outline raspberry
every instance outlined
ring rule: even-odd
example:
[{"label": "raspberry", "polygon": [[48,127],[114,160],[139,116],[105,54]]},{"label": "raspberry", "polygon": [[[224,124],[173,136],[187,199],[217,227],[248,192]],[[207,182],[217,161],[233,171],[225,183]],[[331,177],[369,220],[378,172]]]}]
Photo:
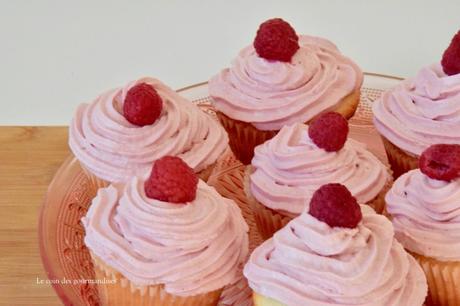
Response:
[{"label": "raspberry", "polygon": [[198,178],[192,169],[179,157],[165,156],[155,161],[150,176],[144,185],[146,195],[150,198],[172,203],[184,203],[193,201],[195,199],[198,181]]},{"label": "raspberry", "polygon": [[344,145],[347,139],[347,136],[349,131],[348,122],[341,114],[334,112],[329,112],[321,115],[312,122],[309,126],[308,132],[309,136],[312,140],[318,147],[323,149],[329,152],[335,151],[339,151]]},{"label": "raspberry", "polygon": [[431,146],[424,151],[420,157],[419,162],[419,166],[422,173],[433,179],[448,181],[458,178],[460,175],[460,145],[452,144],[437,144]]},{"label": "raspberry", "polygon": [[444,72],[448,75],[452,75],[460,73],[460,31],[458,31],[456,35],[453,37],[451,42],[448,48],[444,52],[441,62]]},{"label": "raspberry", "polygon": [[309,214],[332,227],[336,227],[355,228],[362,218],[361,208],[348,189],[343,185],[335,183],[327,184],[322,186],[314,193],[310,203]]},{"label": "raspberry", "polygon": [[259,56],[268,60],[274,60],[286,62],[290,62],[292,57],[299,48],[298,37],[294,29],[285,21],[279,18],[275,18],[266,21],[260,25],[253,43],[255,49]]},{"label": "raspberry", "polygon": [[123,108],[124,117],[131,123],[138,126],[143,126],[152,124],[160,117],[162,110],[162,100],[156,91],[152,86],[145,83],[141,83],[134,86],[128,90],[124,103]]}]

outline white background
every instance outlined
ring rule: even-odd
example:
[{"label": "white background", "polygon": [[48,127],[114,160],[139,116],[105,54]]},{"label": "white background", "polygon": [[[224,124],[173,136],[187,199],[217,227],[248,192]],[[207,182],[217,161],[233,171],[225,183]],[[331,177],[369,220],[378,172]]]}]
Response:
[{"label": "white background", "polygon": [[281,17],[290,22],[299,33],[325,37],[336,43],[343,53],[356,61],[363,70],[406,77],[415,74],[420,67],[439,60],[454,33],[460,28],[460,1],[374,1],[370,0],[300,1],[153,1],[56,1],[46,0],[14,1],[0,0],[0,125],[45,125],[68,124],[78,103],[92,100],[101,92],[141,76],[155,76],[175,89],[205,80],[229,64],[241,48],[251,43],[259,24],[270,17]]}]

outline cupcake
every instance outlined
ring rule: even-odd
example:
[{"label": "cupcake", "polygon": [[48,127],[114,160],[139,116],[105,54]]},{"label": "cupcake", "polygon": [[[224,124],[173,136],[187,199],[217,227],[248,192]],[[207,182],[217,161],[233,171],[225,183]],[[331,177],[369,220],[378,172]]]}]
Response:
[{"label": "cupcake", "polygon": [[209,81],[209,92],[220,120],[230,137],[230,146],[236,157],[244,164],[250,164],[256,146],[271,138],[285,125],[296,123],[306,123],[319,114],[328,111],[334,110],[349,118],[353,115],[359,102],[360,90],[363,80],[363,74],[359,67],[347,57],[343,56],[333,43],[322,38],[296,34],[293,28],[281,19],[277,18],[261,23],[253,44],[243,49],[233,61],[231,67],[223,70]]},{"label": "cupcake", "polygon": [[318,189],[312,198],[309,209],[291,221],[287,225],[254,251],[245,267],[244,272],[253,291],[254,302],[256,306],[276,305],[281,306],[348,305],[387,306],[391,305],[418,306],[423,305],[427,292],[426,280],[422,270],[413,257],[409,255],[395,238],[391,222],[383,216],[376,214],[368,205],[359,205],[356,200],[344,186],[339,184],[327,184]]},{"label": "cupcake", "polygon": [[420,159],[420,169],[411,170],[398,178],[386,196],[387,210],[395,229],[395,236],[407,250],[411,252],[419,262],[425,272],[429,288],[429,304],[436,305],[460,305],[460,145],[433,145],[423,152]]},{"label": "cupcake", "polygon": [[400,85],[382,95],[373,105],[374,123],[382,138],[395,178],[408,171],[417,168],[420,154],[431,145],[439,143],[460,144],[460,84],[460,30],[455,36],[445,53],[441,62],[421,69],[414,78],[403,81]]},{"label": "cupcake", "polygon": [[340,183],[347,186],[360,203],[367,203],[380,213],[384,210],[384,197],[392,182],[390,171],[382,162],[366,149],[365,145],[347,137],[348,131],[348,123],[340,114],[330,112],[322,115],[309,126],[299,123],[283,127],[275,137],[256,148],[252,165],[247,167],[245,177],[245,191],[249,202],[253,210],[255,219],[261,235],[266,239],[270,237],[292,219],[306,209],[314,192],[322,185],[328,183]]},{"label": "cupcake", "polygon": [[80,104],[69,128],[69,146],[90,180],[92,194],[96,194],[97,188],[106,186],[110,183],[126,182],[133,176],[142,174],[149,171],[153,161],[163,156],[170,155],[181,157],[202,179],[207,180],[217,159],[227,148],[228,138],[225,132],[218,123],[194,105],[158,80],[151,78],[143,78],[130,83],[124,87],[111,90],[101,95],[90,104]]},{"label": "cupcake", "polygon": [[121,188],[119,184],[100,189],[87,214],[82,220],[86,232],[84,241],[90,252],[94,265],[100,301],[102,305],[140,305],[159,306],[216,305],[224,286],[235,282],[238,278],[241,267],[247,258],[248,250],[248,229],[240,210],[234,202],[219,195],[216,190],[197,178],[192,169],[178,157],[165,156],[156,161],[148,178],[134,177]]}]

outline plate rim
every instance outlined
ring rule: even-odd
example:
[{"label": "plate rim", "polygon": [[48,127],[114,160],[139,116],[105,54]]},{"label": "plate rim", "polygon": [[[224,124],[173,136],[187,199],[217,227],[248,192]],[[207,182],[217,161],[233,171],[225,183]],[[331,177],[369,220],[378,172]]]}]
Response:
[{"label": "plate rim", "polygon": [[[48,280],[52,280],[57,279],[56,274],[57,274],[52,268],[52,266],[45,250],[44,236],[46,231],[45,220],[45,209],[49,200],[49,195],[55,184],[57,184],[61,170],[68,166],[74,159],[72,154],[70,153],[64,160],[54,174],[52,179],[49,184],[46,190],[45,195],[43,200],[39,211],[38,230],[38,240],[40,256],[42,263],[44,269]],[[51,282],[52,287],[57,295],[64,305],[72,305],[72,303],[68,296],[64,294],[64,293],[61,289],[62,286],[57,282]]]},{"label": "plate rim", "polygon": [[[363,75],[366,76],[370,76],[374,77],[383,78],[401,81],[405,79],[402,77],[391,75],[377,73],[369,72],[363,72]],[[180,93],[181,92],[189,90],[206,85],[210,82],[208,81],[204,81],[202,82],[201,82],[190,85],[177,89],[176,92]]]}]

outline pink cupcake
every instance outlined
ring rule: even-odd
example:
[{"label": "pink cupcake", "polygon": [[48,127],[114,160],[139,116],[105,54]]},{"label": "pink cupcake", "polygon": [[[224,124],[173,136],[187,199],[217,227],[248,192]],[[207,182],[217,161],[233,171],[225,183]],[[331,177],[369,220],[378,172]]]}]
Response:
[{"label": "pink cupcake", "polygon": [[[296,124],[283,127],[275,137],[256,148],[252,165],[247,167],[245,179],[245,190],[254,213],[257,225],[262,236],[266,239],[270,237],[294,217],[299,215],[306,209],[315,190],[325,183],[343,183],[361,203],[367,203],[380,213],[384,210],[384,197],[392,182],[390,171],[380,160],[367,150],[365,145],[347,137],[348,128],[346,120],[336,113],[328,113],[318,118],[312,125]],[[319,129],[324,137],[323,141],[311,132]],[[344,135],[335,135],[339,129],[344,129]],[[336,142],[335,138],[339,138],[335,148],[328,148]]]},{"label": "pink cupcake", "polygon": [[151,78],[143,78],[130,83],[123,87],[111,90],[101,95],[90,104],[80,104],[69,128],[69,146],[89,178],[92,186],[92,193],[96,193],[98,187],[108,186],[109,182],[115,183],[127,181],[133,176],[148,172],[153,161],[167,155],[180,156],[202,178],[206,180],[217,160],[227,147],[228,137],[218,123],[194,105],[158,80]]},{"label": "pink cupcake", "polygon": [[420,159],[420,169],[411,170],[398,178],[386,196],[387,208],[388,213],[394,225],[396,237],[406,249],[412,253],[424,270],[428,280],[430,305],[460,305],[460,145],[448,145],[442,144],[432,146],[423,152]]},{"label": "pink cupcake", "polygon": [[[237,281],[248,253],[248,227],[244,220],[238,207],[234,202],[219,195],[216,190],[197,178],[192,169],[179,158],[167,156],[156,161],[149,178],[141,177],[133,177],[124,187],[111,185],[100,189],[87,214],[82,221],[86,232],[84,240],[90,251],[94,264],[100,299],[102,305],[142,305],[159,306],[216,305],[224,287]],[[101,282],[105,279],[111,282]]]},{"label": "pink cupcake", "polygon": [[396,240],[391,222],[383,216],[376,214],[368,205],[359,205],[346,188],[338,183],[323,186],[315,192],[308,211],[295,218],[273,236],[254,251],[245,267],[244,272],[254,293],[254,305],[259,306],[273,305],[280,306],[302,306],[306,305],[329,306],[337,305],[382,306],[396,305],[415,306],[423,305],[427,292],[426,280],[422,270],[413,257],[409,255]]},{"label": "pink cupcake", "polygon": [[422,152],[430,146],[438,143],[455,144],[460,144],[460,84],[460,30],[453,39],[449,47],[445,52],[442,61],[423,68],[412,78],[405,80],[399,85],[384,94],[373,104],[374,124],[382,137],[385,147],[395,178],[408,171],[418,167],[418,160]]},{"label": "pink cupcake", "polygon": [[327,111],[335,111],[350,119],[356,110],[360,97],[360,90],[363,80],[362,71],[352,60],[343,55],[335,45],[327,39],[304,35],[297,35],[294,29],[285,21],[277,17],[261,24],[253,44],[242,49],[229,68],[224,69],[209,80],[209,91],[221,122],[230,136],[230,146],[236,157],[244,164],[250,164],[256,146],[273,137],[283,126],[298,123],[307,123],[320,114]]}]

